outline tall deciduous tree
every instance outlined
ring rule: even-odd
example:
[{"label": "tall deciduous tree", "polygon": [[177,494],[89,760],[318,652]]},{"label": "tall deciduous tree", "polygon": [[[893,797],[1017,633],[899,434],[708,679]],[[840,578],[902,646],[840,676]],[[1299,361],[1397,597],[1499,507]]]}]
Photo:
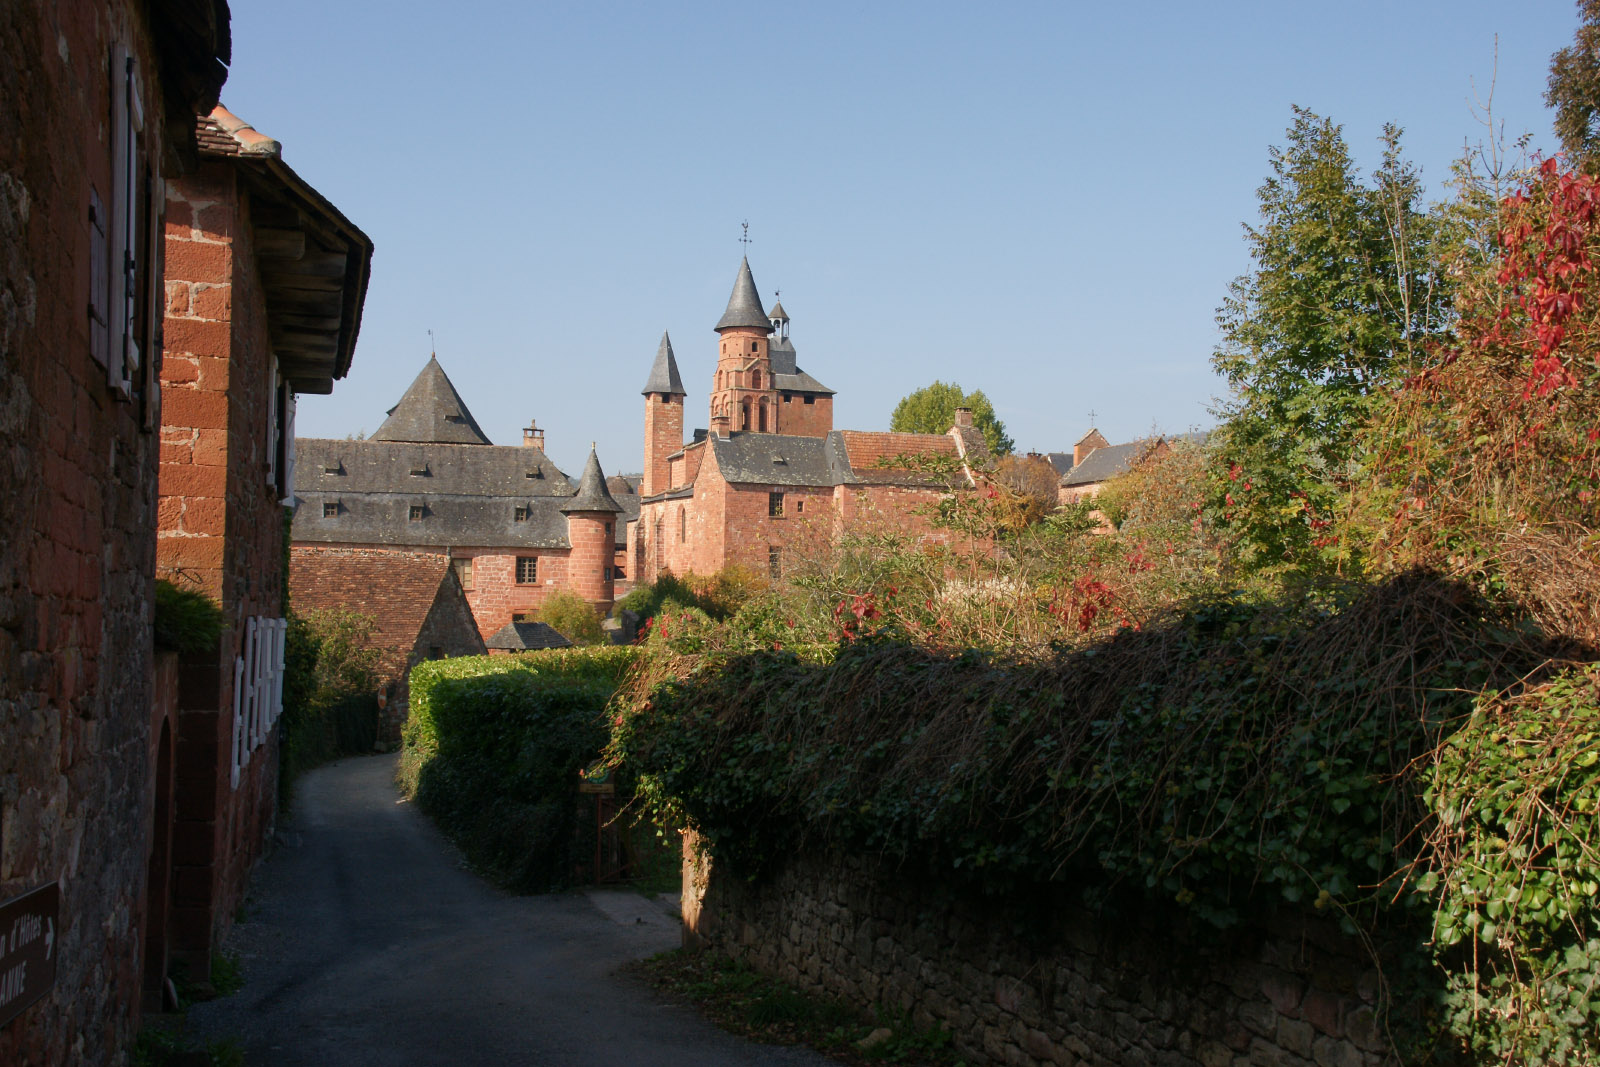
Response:
[{"label": "tall deciduous tree", "polygon": [[1451,315],[1447,278],[1438,265],[1437,222],[1421,205],[1422,189],[1417,173],[1401,156],[1399,128],[1385,126],[1383,161],[1368,183],[1361,180],[1336,123],[1296,107],[1285,147],[1270,149],[1271,175],[1259,189],[1260,223],[1246,230],[1255,270],[1235,281],[1216,319],[1223,335],[1212,360],[1232,392],[1217,413],[1223,417],[1213,498],[1214,515],[1236,538],[1242,561],[1255,568],[1298,567],[1343,563],[1345,548],[1338,541],[1333,520],[1356,468],[1356,433],[1368,416],[1374,389],[1417,363],[1427,342],[1442,335]]},{"label": "tall deciduous tree", "polygon": [[1544,101],[1556,111],[1554,127],[1573,166],[1592,172],[1600,166],[1600,0],[1578,0],[1577,6],[1582,22],[1575,35],[1574,44],[1554,53]]},{"label": "tall deciduous tree", "polygon": [[1008,455],[1015,449],[1015,443],[1006,433],[1004,425],[996,416],[991,402],[980,389],[965,394],[959,384],[936,381],[928,386],[914,391],[899,402],[892,413],[890,427],[892,431],[918,433],[947,433],[954,423],[955,412],[958,407],[971,408],[974,426],[982,432],[990,452],[996,457]]}]

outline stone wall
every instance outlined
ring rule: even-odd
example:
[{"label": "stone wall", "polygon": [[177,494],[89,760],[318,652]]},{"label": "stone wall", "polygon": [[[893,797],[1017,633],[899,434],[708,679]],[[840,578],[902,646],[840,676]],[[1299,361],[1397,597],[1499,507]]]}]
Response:
[{"label": "stone wall", "polygon": [[148,395],[121,400],[94,354],[87,313],[96,276],[90,214],[92,195],[111,201],[109,54],[118,40],[135,56],[152,144],[165,144],[163,93],[142,4],[17,1],[0,4],[0,403],[0,723],[0,902],[55,881],[61,894],[54,986],[0,1029],[0,1062],[10,1067],[115,1062],[137,1026],[141,945],[139,906],[145,885],[150,814],[150,746],[156,437],[145,429]]},{"label": "stone wall", "polygon": [[1091,911],[1069,893],[1021,907],[960,896],[927,880],[904,877],[866,858],[799,856],[769,878],[754,883],[725,873],[686,845],[684,887],[685,944],[727,954],[806,990],[909,1015],[922,1028],[948,1028],[960,1053],[970,1064],[1187,1067],[1374,1067],[1387,1061],[1376,1006],[1379,982],[1369,956],[1330,921],[1296,914],[1261,919],[1224,934],[1190,925],[1187,916],[1130,905],[1119,914]]}]

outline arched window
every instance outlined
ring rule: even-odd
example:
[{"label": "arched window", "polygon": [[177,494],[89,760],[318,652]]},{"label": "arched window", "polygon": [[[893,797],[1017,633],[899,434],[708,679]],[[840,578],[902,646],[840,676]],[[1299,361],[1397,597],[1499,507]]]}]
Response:
[{"label": "arched window", "polygon": [[761,373],[759,369],[752,371],[752,388],[761,389]]},{"label": "arched window", "polygon": [[768,403],[766,398],[762,398],[759,407],[759,419],[758,428],[760,432],[767,432],[768,428]]},{"label": "arched window", "polygon": [[681,543],[686,542],[686,512],[684,507],[680,505],[678,512],[679,538]]},{"label": "arched window", "polygon": [[743,402],[742,407],[742,420],[741,429],[747,430],[751,428],[752,415],[750,399],[746,398]]}]

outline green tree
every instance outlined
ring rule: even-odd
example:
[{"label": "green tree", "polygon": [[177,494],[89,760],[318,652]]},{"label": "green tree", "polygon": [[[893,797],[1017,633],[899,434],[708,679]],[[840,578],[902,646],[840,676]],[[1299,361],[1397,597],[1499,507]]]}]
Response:
[{"label": "green tree", "polygon": [[538,620],[546,623],[575,645],[590,646],[606,643],[607,637],[595,607],[574,593],[563,590],[550,595],[537,612]]},{"label": "green tree", "polygon": [[965,407],[972,409],[974,426],[982,432],[991,454],[998,458],[1009,454],[1015,449],[1015,443],[1006,433],[1004,425],[996,416],[991,402],[980,389],[966,394],[958,384],[936,381],[903,397],[892,412],[890,430],[898,432],[945,434],[953,426],[956,408]]},{"label": "green tree", "polygon": [[1211,493],[1212,515],[1234,539],[1241,562],[1253,569],[1341,567],[1350,562],[1337,523],[1358,465],[1358,432],[1369,416],[1376,389],[1418,364],[1427,343],[1442,336],[1450,318],[1449,280],[1440,267],[1440,222],[1421,206],[1422,187],[1415,169],[1402,158],[1398,127],[1384,127],[1382,163],[1368,184],[1360,179],[1337,124],[1296,107],[1286,147],[1270,149],[1271,175],[1257,192],[1261,207],[1259,225],[1245,228],[1255,270],[1235,280],[1216,320],[1223,335],[1212,360],[1232,392],[1216,412],[1223,418]]},{"label": "green tree", "polygon": [[1582,21],[1575,35],[1574,44],[1555,53],[1552,58],[1545,99],[1546,104],[1556,110],[1554,128],[1574,167],[1593,172],[1600,161],[1600,0],[1578,0],[1576,5]]}]

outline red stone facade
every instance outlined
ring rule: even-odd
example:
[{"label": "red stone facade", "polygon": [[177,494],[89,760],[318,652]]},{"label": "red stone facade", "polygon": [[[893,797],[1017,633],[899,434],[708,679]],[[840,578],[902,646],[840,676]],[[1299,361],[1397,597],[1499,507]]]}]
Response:
[{"label": "red stone facade", "polygon": [[650,393],[645,396],[645,465],[639,493],[646,496],[663,491],[673,484],[669,471],[668,457],[681,448],[684,429],[684,397],[665,393]]},{"label": "red stone facade", "polygon": [[[222,606],[223,638],[214,655],[187,659],[182,673],[177,759],[178,780],[170,941],[172,958],[192,976],[207,978],[212,950],[227,929],[273,826],[277,793],[277,738],[236,738],[234,663],[248,658],[249,620],[282,620],[284,613],[283,485],[268,460],[276,445],[275,393],[280,385],[269,341],[267,310],[254,248],[250,204],[233,163],[211,160],[194,174],[168,184],[165,356],[157,574],[203,590]],[[236,747],[243,762],[235,785],[233,767]]]},{"label": "red stone facade", "polygon": [[[525,549],[510,555],[506,548],[452,548],[448,551],[453,560],[471,559],[470,580],[462,581],[481,636],[486,638],[514,619],[534,615],[552,592],[568,588],[568,549]],[[534,559],[532,581],[518,581],[518,558]]]},{"label": "red stone facade", "polygon": [[[148,15],[149,5],[113,0],[74,3],[16,0],[0,6],[0,367],[0,455],[6,488],[0,500],[0,903],[51,882],[61,889],[54,952],[57,975],[46,993],[0,1026],[0,1063],[17,1067],[118,1062],[137,1028],[146,931],[143,905],[152,839],[155,770],[161,755],[152,630],[157,458],[155,369],[160,359],[155,309],[161,272],[152,225],[159,223],[154,177],[180,167],[194,108],[213,104],[224,70],[196,41],[217,45],[216,24],[180,27]],[[133,272],[111,271],[120,234],[132,234]],[[144,105],[142,132],[117,107],[129,91]],[[126,166],[137,184],[131,203],[112,193]],[[127,300],[110,299],[125,278]]]},{"label": "red stone facade", "polygon": [[485,654],[486,649],[450,558],[442,552],[413,552],[320,545],[295,547],[290,554],[290,593],[297,612],[321,609],[339,609],[363,614],[374,622],[368,646],[382,651],[379,665],[381,705],[377,740],[384,745],[398,744],[408,713],[410,671],[421,660]]}]

